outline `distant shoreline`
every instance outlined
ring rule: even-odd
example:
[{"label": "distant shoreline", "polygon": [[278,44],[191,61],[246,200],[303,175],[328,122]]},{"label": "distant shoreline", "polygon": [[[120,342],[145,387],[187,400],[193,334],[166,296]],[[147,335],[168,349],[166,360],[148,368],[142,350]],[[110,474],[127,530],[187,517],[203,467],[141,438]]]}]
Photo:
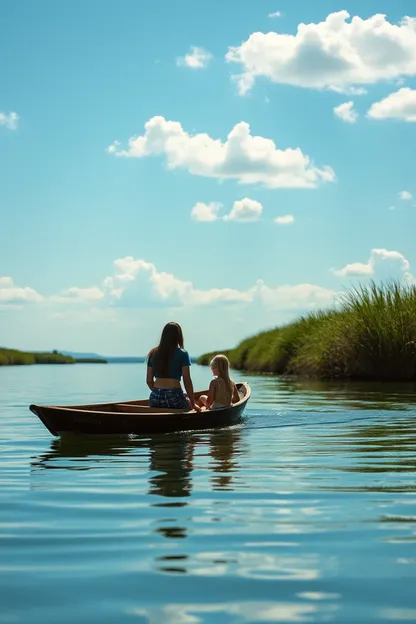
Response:
[{"label": "distant shoreline", "polygon": [[68,364],[82,364],[86,363],[101,364],[107,364],[108,362],[105,358],[97,357],[76,358],[69,355],[63,354],[57,351],[47,352],[28,352],[12,349],[0,347],[0,366],[18,366],[25,365],[48,364],[57,364],[61,365]]},{"label": "distant shoreline", "polygon": [[[91,353],[82,353],[66,351],[38,352],[31,352],[8,348],[4,347],[0,347],[0,366],[13,366],[43,364],[134,364],[143,364],[147,361],[145,356],[103,356]],[[197,363],[197,358],[191,358],[191,363]]]}]

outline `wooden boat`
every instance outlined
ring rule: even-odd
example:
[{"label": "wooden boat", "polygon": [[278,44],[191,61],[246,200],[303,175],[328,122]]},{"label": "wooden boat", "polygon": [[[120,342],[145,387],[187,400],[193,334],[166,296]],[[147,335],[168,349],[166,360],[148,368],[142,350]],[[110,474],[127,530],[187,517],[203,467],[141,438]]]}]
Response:
[{"label": "wooden boat", "polygon": [[[168,432],[210,429],[230,426],[239,423],[251,394],[250,386],[246,383],[236,383],[240,398],[238,402],[228,407],[214,410],[204,410],[200,412],[192,410],[185,412],[183,410],[154,408],[150,407],[148,400],[141,400],[122,402],[86,405],[66,406],[50,406],[30,405],[30,410],[36,414],[52,435],[58,436],[69,433],[77,434],[114,435],[164,433]],[[196,397],[208,393],[206,390],[195,393]]]}]

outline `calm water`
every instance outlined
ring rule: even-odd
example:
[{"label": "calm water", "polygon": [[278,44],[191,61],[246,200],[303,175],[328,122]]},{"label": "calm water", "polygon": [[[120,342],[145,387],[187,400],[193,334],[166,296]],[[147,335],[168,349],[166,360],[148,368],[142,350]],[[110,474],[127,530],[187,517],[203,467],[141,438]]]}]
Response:
[{"label": "calm water", "polygon": [[[273,622],[343,622],[349,624],[416,620],[416,386],[299,384],[255,375],[248,380],[254,390],[244,425],[232,430],[106,441],[54,439],[26,406],[31,402],[71,403],[136,398],[146,395],[143,365],[0,367],[0,623],[57,624],[123,623],[175,624]],[[192,366],[197,389],[208,386],[208,370]]]}]

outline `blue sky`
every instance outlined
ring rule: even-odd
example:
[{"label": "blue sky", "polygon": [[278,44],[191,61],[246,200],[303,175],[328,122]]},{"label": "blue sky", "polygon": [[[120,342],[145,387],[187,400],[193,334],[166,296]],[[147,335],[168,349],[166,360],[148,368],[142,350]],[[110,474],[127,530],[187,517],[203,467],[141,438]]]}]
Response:
[{"label": "blue sky", "polygon": [[412,1],[308,2],[230,0],[214,6],[210,3],[123,0],[119,5],[108,0],[64,3],[44,0],[32,4],[19,0],[3,3],[1,47],[0,136],[0,344],[25,349],[68,349],[114,354],[141,354],[154,344],[166,320],[181,321],[190,353],[232,346],[243,337],[291,319],[308,310],[331,304],[338,292],[353,282],[390,277],[413,283],[416,272],[416,181],[415,177],[416,101],[416,17]]}]

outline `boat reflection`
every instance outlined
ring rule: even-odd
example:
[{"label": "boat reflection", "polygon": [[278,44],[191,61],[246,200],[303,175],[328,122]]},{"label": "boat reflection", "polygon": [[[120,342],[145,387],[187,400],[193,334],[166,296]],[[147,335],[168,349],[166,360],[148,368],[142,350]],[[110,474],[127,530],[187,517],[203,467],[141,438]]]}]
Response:
[{"label": "boat reflection", "polygon": [[[170,499],[189,497],[192,490],[191,474],[193,470],[193,459],[196,437],[193,433],[175,433],[170,435],[153,437],[147,440],[149,452],[149,467],[150,473],[148,494]],[[184,506],[187,502],[170,500],[151,504],[159,506]]]},{"label": "boat reflection", "polygon": [[[145,448],[145,441],[116,438],[107,439],[102,437],[92,438],[73,436],[58,438],[54,438],[51,442],[49,450],[32,458],[31,464],[32,468],[49,469],[74,470],[89,470],[94,468],[98,462],[108,459],[110,457],[116,457],[126,455],[133,453],[136,449]],[[67,462],[62,460],[70,460]]]},{"label": "boat reflection", "polygon": [[32,458],[31,467],[33,475],[39,470],[61,470],[82,471],[91,470],[105,462],[107,468],[109,460],[114,459],[114,468],[119,462],[119,458],[123,458],[123,464],[142,470],[147,466],[148,474],[148,495],[152,497],[150,505],[160,507],[183,507],[192,491],[192,475],[194,468],[194,458],[196,454],[207,455],[213,460],[209,465],[212,472],[211,482],[213,489],[233,489],[233,479],[239,467],[238,459],[242,452],[242,428],[207,432],[188,432],[129,438],[93,438],[70,436],[52,440],[48,450]]},{"label": "boat reflection", "polygon": [[[31,463],[32,473],[35,477],[46,470],[81,471],[100,469],[111,475],[122,466],[123,471],[138,473],[137,494],[148,495],[148,505],[161,510],[156,516],[152,531],[155,536],[169,541],[154,560],[155,569],[165,573],[187,573],[190,563],[185,548],[178,546],[186,540],[193,517],[186,511],[193,488],[193,475],[196,465],[209,470],[212,490],[232,490],[235,486],[236,474],[240,467],[240,458],[243,451],[243,428],[208,432],[189,432],[149,436],[145,438],[115,439],[88,438],[71,436],[52,440],[48,451],[33,458]],[[44,487],[44,483],[35,483],[35,487]]]},{"label": "boat reflection", "polygon": [[214,490],[234,490],[233,476],[239,470],[239,464],[238,457],[243,453],[242,442],[242,429],[230,429],[212,433],[209,440],[210,448],[210,455],[213,461],[211,466],[212,472],[211,482]]},{"label": "boat reflection", "polygon": [[[116,439],[90,438],[70,436],[52,440],[48,451],[33,458],[31,463],[32,477],[51,470],[78,471],[93,470],[99,468],[111,476],[118,470],[121,462],[123,472],[136,473],[138,477],[136,484],[138,497],[145,495],[149,505],[155,507],[176,508],[156,516],[152,532],[164,539],[179,541],[188,537],[187,524],[181,517],[179,508],[187,505],[186,499],[190,496],[192,489],[193,456],[195,447],[201,440],[193,433],[158,435],[144,438]],[[154,564],[161,571],[172,573],[185,573],[184,561],[188,558],[186,554],[167,552],[162,555],[159,551]],[[34,482],[33,486],[43,488],[43,483]],[[61,484],[65,477],[60,477]]]},{"label": "boat reflection", "polygon": [[242,453],[241,439],[242,428],[227,429],[210,432],[188,432],[129,438],[113,438],[109,439],[69,436],[52,440],[47,451],[33,457],[31,463],[32,469],[91,470],[98,463],[109,459],[128,456],[132,464],[135,457],[147,455],[149,475],[148,495],[170,499],[175,498],[189,497],[192,490],[192,474],[194,467],[194,457],[196,452],[204,454],[205,449],[212,460],[211,467],[213,474],[212,483],[215,488],[231,488],[233,481],[233,475],[239,468],[238,456]]},{"label": "boat reflection", "polygon": [[[195,460],[200,456],[208,456],[212,461],[208,463],[212,473],[211,482],[213,490],[233,490],[233,477],[239,468],[238,458],[243,451],[242,442],[242,430],[237,428],[208,433],[186,434],[165,437],[163,443],[150,444],[150,470],[157,470],[158,474],[149,478],[149,494],[163,498],[151,504],[157,507],[186,507],[192,490],[191,474],[194,469]],[[171,541],[167,551],[155,558],[155,566],[158,571],[173,574],[186,574],[192,562],[184,547],[177,552],[172,553],[172,546],[176,547],[174,541],[183,540],[188,536],[188,528],[192,523],[192,517],[177,512],[170,518],[161,518],[157,523],[155,533]]]}]

